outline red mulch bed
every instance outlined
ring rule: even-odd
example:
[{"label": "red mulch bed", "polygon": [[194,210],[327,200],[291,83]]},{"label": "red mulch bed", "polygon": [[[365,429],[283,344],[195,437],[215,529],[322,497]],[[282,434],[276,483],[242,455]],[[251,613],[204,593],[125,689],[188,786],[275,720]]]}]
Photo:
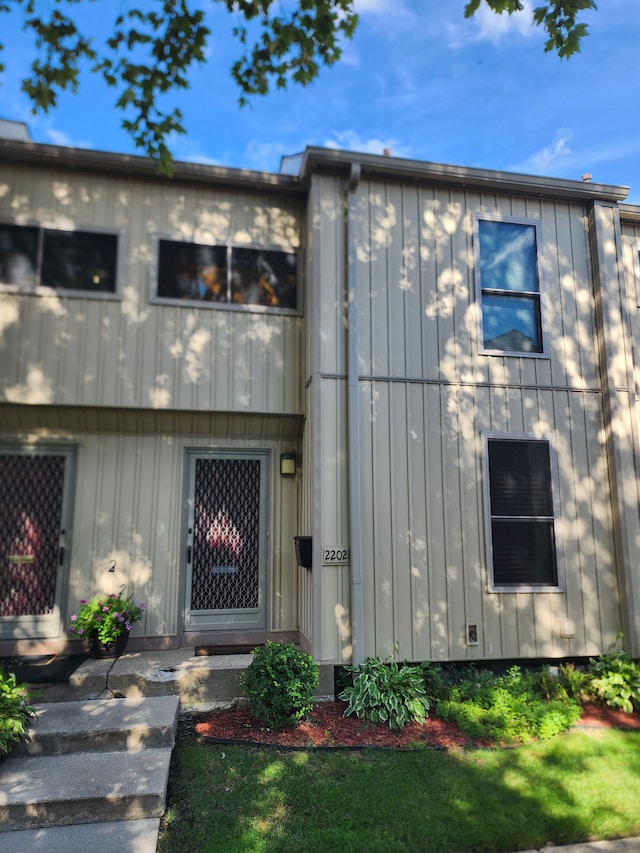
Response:
[{"label": "red mulch bed", "polygon": [[[314,706],[310,719],[295,727],[287,727],[279,731],[272,731],[263,723],[254,718],[248,706],[211,713],[195,724],[195,731],[206,739],[214,742],[254,744],[295,748],[379,747],[391,749],[425,747],[449,749],[491,745],[489,740],[474,740],[463,734],[455,723],[448,723],[432,716],[422,725],[412,723],[397,731],[392,731],[389,726],[361,721],[354,716],[344,717],[345,702],[320,702]],[[640,713],[628,714],[605,706],[585,705],[578,726],[595,727],[611,727],[640,729]]]}]

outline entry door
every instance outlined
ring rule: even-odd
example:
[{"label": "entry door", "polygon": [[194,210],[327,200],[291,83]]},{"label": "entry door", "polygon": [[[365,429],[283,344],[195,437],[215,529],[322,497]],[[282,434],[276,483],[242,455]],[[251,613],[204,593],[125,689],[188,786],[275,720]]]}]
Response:
[{"label": "entry door", "polygon": [[267,467],[268,453],[237,454],[188,452],[188,495],[186,505],[186,588],[185,631],[252,629],[267,627],[265,618],[267,549]]},{"label": "entry door", "polygon": [[51,638],[59,636],[61,628],[60,615],[70,516],[70,488],[73,451],[52,449],[32,451],[19,448],[0,448],[0,639],[34,638]]}]

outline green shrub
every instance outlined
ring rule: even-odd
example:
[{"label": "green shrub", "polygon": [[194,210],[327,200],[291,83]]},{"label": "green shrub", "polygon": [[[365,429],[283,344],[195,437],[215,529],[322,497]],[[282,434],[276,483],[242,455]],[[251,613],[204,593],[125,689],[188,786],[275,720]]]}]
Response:
[{"label": "green shrub", "polygon": [[566,695],[545,699],[540,688],[540,675],[523,671],[515,665],[504,676],[498,676],[487,670],[468,671],[458,684],[452,687],[448,699],[440,700],[436,708],[437,715],[446,720],[455,720],[465,733],[473,737],[485,737],[506,743],[521,742],[550,737],[570,727],[579,719],[581,712],[579,703]]},{"label": "green shrub", "polygon": [[591,676],[586,672],[578,668],[572,663],[561,664],[557,669],[544,666],[536,676],[535,690],[544,698],[551,700],[556,699],[563,700],[570,699],[578,701],[582,701],[589,696]]},{"label": "green shrub", "polygon": [[18,684],[14,674],[6,673],[0,668],[0,761],[11,752],[15,745],[28,740],[27,728],[30,720],[36,713],[35,709],[28,704],[28,697],[24,687]]},{"label": "green shrub", "polygon": [[620,650],[604,655],[597,659],[590,659],[591,687],[596,697],[604,701],[612,707],[619,708],[628,713],[634,710],[640,711],[640,662],[634,662],[628,653]]},{"label": "green shrub", "polygon": [[363,719],[376,723],[388,723],[391,729],[399,729],[412,720],[422,723],[428,715],[430,704],[425,691],[422,668],[404,663],[400,666],[394,661],[386,662],[378,658],[369,658],[363,665],[346,668],[353,673],[353,685],[346,688],[340,693],[339,698],[349,703],[343,715],[355,714],[359,719]]},{"label": "green shrub", "polygon": [[240,679],[254,716],[277,729],[289,724],[296,724],[307,717],[312,709],[314,700],[313,693],[318,684],[319,676],[318,668],[312,657],[297,648],[292,644],[268,642],[266,645],[253,651],[253,660]]}]

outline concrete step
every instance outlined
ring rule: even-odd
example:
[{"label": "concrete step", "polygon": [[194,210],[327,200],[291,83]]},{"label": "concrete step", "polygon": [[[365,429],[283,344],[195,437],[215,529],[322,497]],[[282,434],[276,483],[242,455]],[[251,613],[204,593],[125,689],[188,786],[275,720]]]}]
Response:
[{"label": "concrete step", "polygon": [[70,755],[12,756],[0,766],[0,831],[6,831],[97,822],[158,818],[164,813],[166,789],[172,749],[168,747],[130,752],[77,753]]},{"label": "concrete step", "polygon": [[5,847],[3,843],[3,836],[0,836],[0,849],[12,853],[55,853],[60,850],[66,853],[86,853],[99,850],[119,851],[119,853],[156,853],[157,849],[160,821],[159,817],[140,820],[118,821],[13,831],[4,836]]},{"label": "concrete step", "polygon": [[70,754],[81,752],[108,752],[124,750],[136,751],[146,748],[172,747],[175,741],[179,703],[178,696],[148,698],[92,700],[81,702],[36,704],[37,714],[29,731],[30,741],[20,746],[15,754],[41,755]]},{"label": "concrete step", "polygon": [[[251,654],[196,656],[192,647],[173,650],[151,651],[125,653],[115,661],[87,659],[71,676],[69,684],[39,685],[39,702],[64,702],[110,695],[132,698],[166,696],[178,696],[183,711],[198,711],[232,706],[244,698],[239,678],[252,660]],[[334,668],[332,664],[319,664],[320,683],[316,692],[317,699],[334,699]]]}]

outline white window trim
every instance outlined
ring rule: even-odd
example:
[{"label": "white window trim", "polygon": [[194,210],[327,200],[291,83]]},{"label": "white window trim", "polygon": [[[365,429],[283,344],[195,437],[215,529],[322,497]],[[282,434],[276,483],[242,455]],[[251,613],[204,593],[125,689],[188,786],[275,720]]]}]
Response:
[{"label": "white window trim", "polygon": [[[550,434],[512,433],[497,431],[481,432],[482,442],[482,458],[485,534],[485,547],[488,593],[521,593],[525,592],[550,593],[565,593],[565,580],[560,511],[558,465],[554,441],[554,437]],[[493,582],[493,547],[492,538],[488,443],[492,439],[514,441],[544,441],[548,443],[551,474],[551,481],[557,577],[557,585],[531,584],[498,585]]]},{"label": "white window trim", "polygon": [[636,303],[640,308],[640,237],[632,243],[633,259],[633,264],[635,280],[636,296]]},{"label": "white window trim", "polygon": [[[480,355],[502,356],[541,359],[549,359],[549,344],[547,332],[547,321],[546,296],[542,260],[542,223],[541,219],[512,217],[499,214],[483,213],[477,213],[473,214],[474,228],[473,232],[474,250],[474,269],[475,291],[477,309],[478,351]],[[539,292],[540,317],[542,352],[507,351],[485,348],[484,340],[482,300],[482,287],[480,267],[479,221],[504,222],[519,225],[534,226],[536,231],[536,258]]]},{"label": "white window trim", "polygon": [[32,296],[58,296],[68,298],[78,298],[94,300],[121,301],[124,277],[125,264],[126,232],[125,228],[117,228],[76,223],[71,227],[64,227],[52,220],[37,221],[33,220],[21,221],[2,219],[0,224],[21,227],[37,228],[41,232],[45,230],[51,230],[67,232],[80,232],[88,234],[102,234],[113,235],[117,237],[117,250],[115,290],[111,292],[107,291],[93,292],[72,289],[44,287],[40,285],[40,270],[42,258],[42,237],[40,232],[38,242],[37,277],[35,286],[31,289],[26,289],[19,286],[0,283],[0,292]]},{"label": "white window trim", "polygon": [[[243,243],[221,240],[217,242],[199,241],[165,233],[155,233],[151,235],[152,253],[152,260],[150,268],[149,302],[152,304],[193,309],[198,308],[205,310],[226,311],[245,313],[263,313],[274,315],[302,316],[303,291],[302,282],[302,252],[300,248],[285,247],[275,244]],[[296,309],[222,302],[210,302],[199,300],[180,299],[157,296],[157,289],[159,269],[159,250],[161,240],[192,245],[218,247],[229,249],[239,248],[279,252],[294,255],[296,259],[297,287],[297,305]]]}]

